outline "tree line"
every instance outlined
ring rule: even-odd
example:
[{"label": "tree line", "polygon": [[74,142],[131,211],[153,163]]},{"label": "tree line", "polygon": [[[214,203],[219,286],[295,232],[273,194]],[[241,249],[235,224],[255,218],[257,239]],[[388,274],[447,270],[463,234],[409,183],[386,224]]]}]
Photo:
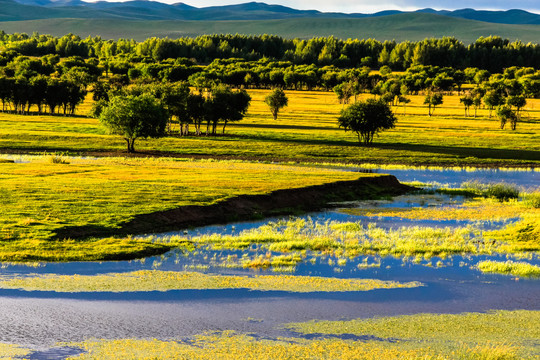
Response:
[{"label": "tree line", "polygon": [[335,66],[339,68],[348,68],[368,66],[373,68],[388,65],[394,70],[403,70],[416,65],[462,68],[473,67],[499,73],[505,68],[513,66],[538,68],[540,61],[540,44],[511,41],[497,36],[481,37],[471,44],[466,44],[452,37],[401,42],[391,41],[379,41],[372,39],[339,39],[331,36],[308,39],[290,39],[269,35],[250,36],[244,35],[206,35],[195,37],[182,37],[177,39],[159,38],[151,38],[141,42],[126,39],[106,40],[99,37],[82,38],[73,34],[57,37],[35,33],[31,35],[23,34],[7,34],[0,30],[0,52],[12,51],[29,56],[60,55],[60,57],[79,56],[83,58],[97,58],[106,60],[121,59],[134,63],[160,62],[167,59],[184,58],[192,59],[199,64],[207,64],[216,59],[238,58],[248,61],[267,59],[290,62],[295,65]]}]

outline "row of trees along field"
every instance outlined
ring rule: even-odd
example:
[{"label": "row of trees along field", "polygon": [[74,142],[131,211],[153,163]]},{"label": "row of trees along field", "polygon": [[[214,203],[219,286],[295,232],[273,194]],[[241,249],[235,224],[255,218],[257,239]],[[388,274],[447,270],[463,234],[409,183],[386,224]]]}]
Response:
[{"label": "row of trees along field", "polygon": [[79,56],[85,58],[122,59],[132,62],[158,62],[172,58],[189,58],[201,63],[209,63],[215,59],[232,58],[240,58],[249,61],[256,61],[266,58],[278,61],[287,61],[297,65],[312,65],[323,66],[332,65],[342,68],[366,66],[377,67],[388,65],[395,70],[403,70],[415,65],[425,65],[460,68],[475,67],[493,72],[499,72],[510,66],[531,67],[540,65],[540,45],[508,40],[495,36],[478,38],[474,43],[467,45],[452,37],[448,37],[411,42],[379,41],[371,39],[351,39],[343,40],[332,37],[308,39],[286,39],[281,37],[268,35],[253,36],[237,35],[207,35],[191,38],[167,39],[151,38],[141,42],[126,39],[112,40],[104,40],[99,37],[89,37],[84,39],[72,34],[58,38],[47,35],[7,34],[0,31],[0,49],[11,50],[26,56],[39,56],[54,54],[62,57]]}]

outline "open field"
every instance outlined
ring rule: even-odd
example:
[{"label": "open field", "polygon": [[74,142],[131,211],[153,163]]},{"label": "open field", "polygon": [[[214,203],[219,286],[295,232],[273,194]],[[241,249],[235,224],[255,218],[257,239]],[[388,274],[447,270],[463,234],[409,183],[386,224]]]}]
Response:
[{"label": "open field", "polygon": [[[86,256],[86,260],[99,260],[99,256],[89,254],[89,242],[47,242],[64,227],[89,227],[112,233],[122,224],[130,220],[136,215],[153,213],[189,205],[208,205],[241,195],[265,194],[275,190],[294,188],[373,176],[327,169],[222,161],[198,161],[166,159],[144,159],[106,158],[94,160],[68,159],[67,163],[51,163],[48,156],[29,158],[27,163],[1,163],[0,190],[2,197],[2,213],[0,220],[3,260],[47,260],[72,260]],[[167,251],[171,246],[129,239],[124,243],[117,241],[118,249],[138,248],[135,253],[142,251],[139,246],[154,248],[146,255]],[[94,247],[99,254],[106,244],[113,245],[115,239],[97,241]],[[70,248],[77,255],[68,256]],[[64,251],[58,252],[61,247]]]},{"label": "open field", "polygon": [[512,40],[520,40],[524,42],[537,41],[540,33],[540,25],[520,25],[498,24],[424,13],[410,13],[359,19],[305,18],[274,20],[187,21],[181,21],[105,19],[95,19],[67,18],[0,22],[0,30],[10,33],[19,32],[50,34],[60,36],[73,32],[84,38],[90,35],[110,39],[124,38],[142,40],[151,37],[166,37],[173,38],[221,33],[254,35],[270,34],[290,38],[306,38],[332,36],[343,39],[352,38],[372,38],[380,40],[413,41],[434,37],[453,36],[466,43],[472,43],[481,36],[497,35]]},{"label": "open field", "polygon": [[[274,161],[362,163],[389,163],[415,165],[470,166],[538,166],[540,162],[540,100],[530,98],[516,131],[501,130],[497,119],[488,117],[488,109],[479,109],[477,118],[465,117],[458,96],[446,96],[443,105],[435,110],[435,115],[429,118],[421,96],[411,96],[412,102],[404,110],[401,106],[393,108],[399,119],[395,129],[381,133],[374,141],[373,147],[358,147],[355,135],[338,128],[336,119],[343,105],[338,104],[335,94],[326,92],[288,92],[289,106],[282,111],[277,121],[273,121],[269,111],[263,100],[268,90],[251,90],[252,104],[245,119],[239,123],[229,125],[225,136],[211,137],[168,137],[157,140],[137,140],[135,147],[143,155],[155,154],[173,156],[218,157]],[[125,141],[119,137],[105,135],[106,131],[95,119],[80,117],[22,116],[0,113],[0,152],[64,152],[84,154],[124,156]],[[87,101],[80,109],[78,113],[87,114],[90,105]]]}]

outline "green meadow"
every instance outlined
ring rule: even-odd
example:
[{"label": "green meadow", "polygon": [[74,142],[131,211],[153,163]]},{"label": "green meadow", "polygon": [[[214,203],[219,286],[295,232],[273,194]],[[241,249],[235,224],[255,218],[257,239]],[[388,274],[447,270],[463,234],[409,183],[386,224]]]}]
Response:
[{"label": "green meadow", "polygon": [[[411,96],[412,102],[404,108],[400,105],[393,108],[398,117],[396,128],[385,132],[375,139],[371,147],[359,146],[354,135],[338,128],[336,119],[343,106],[339,104],[334,93],[327,92],[287,91],[289,106],[283,110],[275,122],[263,100],[268,90],[251,90],[252,104],[244,121],[228,125],[226,134],[216,137],[168,137],[156,140],[137,140],[138,156],[213,157],[268,161],[359,163],[458,166],[501,166],[524,167],[540,165],[540,100],[529,99],[521,120],[515,131],[501,130],[496,117],[488,118],[488,109],[479,109],[477,118],[466,117],[458,96],[445,96],[443,105],[435,110],[434,116],[428,117],[422,96]],[[86,155],[124,155],[125,141],[119,137],[107,135],[105,129],[94,119],[83,117],[22,116],[0,113],[0,151],[5,153],[30,152],[34,153],[53,152]],[[89,101],[81,106],[78,113],[87,114],[91,105]]]},{"label": "green meadow", "polygon": [[[96,119],[83,116],[23,116],[0,112],[0,153],[15,155],[29,153],[39,156],[20,156],[22,163],[0,162],[0,191],[3,210],[0,219],[2,260],[28,261],[41,260],[65,261],[79,259],[92,260],[139,257],[162,253],[179,244],[162,244],[145,240],[124,239],[122,245],[115,239],[92,239],[97,243],[63,242],[56,234],[63,229],[73,227],[96,228],[105,235],[110,234],[137,215],[153,213],[188,205],[207,205],[240,195],[251,194],[264,194],[275,190],[357,179],[359,174],[332,169],[328,164],[394,164],[411,165],[532,167],[540,165],[540,100],[530,99],[516,131],[500,130],[498,120],[489,117],[487,109],[479,109],[477,118],[465,117],[457,96],[447,96],[443,105],[430,118],[420,96],[414,96],[408,107],[393,107],[398,119],[396,128],[380,134],[370,147],[359,146],[354,135],[338,128],[336,118],[342,108],[332,92],[287,92],[290,102],[275,122],[263,100],[268,90],[251,90],[252,104],[245,119],[229,126],[226,133],[216,137],[170,136],[156,140],[137,140],[137,154],[127,158],[122,137],[109,135]],[[490,214],[512,208],[490,204]],[[77,112],[82,115],[89,111],[91,104],[88,99]],[[464,249],[459,247],[454,250],[434,249],[438,252],[457,252]],[[97,157],[88,159],[73,158],[69,155]],[[391,252],[410,252],[386,248]],[[268,164],[277,161],[290,165]],[[319,162],[319,167],[305,166]]]}]

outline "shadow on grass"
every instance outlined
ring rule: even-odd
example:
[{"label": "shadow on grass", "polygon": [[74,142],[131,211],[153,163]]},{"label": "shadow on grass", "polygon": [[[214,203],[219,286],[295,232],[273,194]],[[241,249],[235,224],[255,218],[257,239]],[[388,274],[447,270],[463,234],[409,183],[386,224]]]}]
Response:
[{"label": "shadow on grass", "polygon": [[[362,146],[355,140],[353,135],[348,139],[318,139],[311,137],[299,138],[270,135],[230,134],[212,136],[188,136],[186,139],[208,142],[208,151],[205,151],[204,143],[200,144],[202,152],[195,155],[213,157],[242,158],[242,156],[215,154],[214,150],[215,142],[229,143],[233,143],[237,140],[289,144],[330,146],[362,150],[385,151],[397,151],[401,158],[414,156],[406,153],[408,152],[424,154],[423,158],[440,155],[464,159],[468,157],[482,159],[491,159],[495,162],[504,160],[540,161],[540,151],[512,149],[496,149],[484,147],[435,145],[427,144],[413,144],[401,142],[376,142],[369,146]],[[44,145],[32,148],[10,147],[0,147],[0,153],[54,152],[69,152],[83,154],[108,155],[113,152],[124,156],[123,147],[119,149],[75,149],[63,146],[49,146]],[[159,156],[185,156],[191,154],[182,152],[182,146],[176,151],[148,150],[138,150],[142,155]],[[322,149],[320,154],[313,151],[300,158],[305,159],[310,157],[321,158],[344,157],[345,159],[351,154],[338,154],[332,155],[328,154],[328,149]],[[262,159],[270,157],[287,159],[291,158],[291,153],[280,153],[278,149],[275,153],[260,155]],[[279,125],[267,125],[259,127],[290,128],[300,128],[288,126],[284,127]],[[429,163],[436,163],[439,159],[433,158]],[[171,138],[181,138],[172,134]]]}]

